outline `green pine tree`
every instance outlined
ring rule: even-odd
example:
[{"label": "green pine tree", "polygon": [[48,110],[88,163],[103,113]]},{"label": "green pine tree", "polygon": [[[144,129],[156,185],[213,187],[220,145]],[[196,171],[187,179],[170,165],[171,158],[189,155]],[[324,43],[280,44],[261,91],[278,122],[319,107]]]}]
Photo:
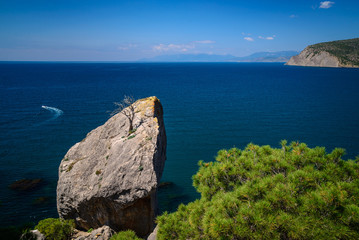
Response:
[{"label": "green pine tree", "polygon": [[193,185],[201,194],[202,198],[186,205],[180,205],[177,211],[170,214],[166,213],[158,218],[159,229],[158,234],[158,239],[324,239],[359,239],[359,161],[345,160],[341,158],[345,152],[343,149],[335,149],[328,155],[323,147],[309,148],[303,143],[293,142],[287,146],[287,141],[281,141],[281,149],[275,149],[268,146],[258,146],[250,143],[243,151],[235,148],[219,151],[215,162],[206,163],[199,161],[199,171],[193,177]]}]

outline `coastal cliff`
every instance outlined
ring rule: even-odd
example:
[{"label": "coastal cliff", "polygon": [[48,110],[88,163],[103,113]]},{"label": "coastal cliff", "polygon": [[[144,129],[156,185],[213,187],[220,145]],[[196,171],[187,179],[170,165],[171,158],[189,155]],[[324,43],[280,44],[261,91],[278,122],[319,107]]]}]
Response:
[{"label": "coastal cliff", "polygon": [[[117,231],[132,229],[141,237],[148,235],[153,230],[157,206],[157,189],[162,173],[166,157],[166,136],[163,118],[163,110],[160,101],[154,96],[136,101],[128,108],[112,117],[103,125],[93,130],[80,142],[71,147],[61,162],[59,169],[59,177],[57,189],[57,208],[60,217],[66,219],[74,219],[77,227],[82,230],[95,229],[106,225]],[[123,112],[130,110],[133,115],[132,125],[127,117]]]},{"label": "coastal cliff", "polygon": [[311,45],[307,47],[298,55],[291,58],[286,64],[287,65],[305,66],[326,67],[342,67],[359,68],[359,37],[354,39],[344,40],[329,42],[327,42]]}]

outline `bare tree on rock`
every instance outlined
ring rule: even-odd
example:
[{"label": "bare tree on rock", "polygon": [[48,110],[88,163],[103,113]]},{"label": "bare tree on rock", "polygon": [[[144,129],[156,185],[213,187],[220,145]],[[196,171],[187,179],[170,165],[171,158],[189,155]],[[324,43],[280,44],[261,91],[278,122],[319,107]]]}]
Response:
[{"label": "bare tree on rock", "polygon": [[134,103],[137,101],[131,96],[127,96],[125,95],[123,100],[120,102],[114,102],[114,103],[117,107],[111,114],[111,116],[113,116],[119,113],[123,114],[129,121],[129,135],[133,129],[133,123],[135,112],[135,108],[133,104]]}]

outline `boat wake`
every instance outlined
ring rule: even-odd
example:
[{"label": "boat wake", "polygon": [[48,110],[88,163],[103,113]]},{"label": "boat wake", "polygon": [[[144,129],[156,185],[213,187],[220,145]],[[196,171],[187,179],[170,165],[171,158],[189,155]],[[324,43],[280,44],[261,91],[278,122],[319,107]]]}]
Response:
[{"label": "boat wake", "polygon": [[57,118],[63,114],[63,111],[57,108],[53,107],[46,106],[42,105],[41,107],[44,109],[48,110],[49,111],[53,114],[51,118],[46,120],[43,122],[37,125],[41,125],[49,121],[51,121]]}]

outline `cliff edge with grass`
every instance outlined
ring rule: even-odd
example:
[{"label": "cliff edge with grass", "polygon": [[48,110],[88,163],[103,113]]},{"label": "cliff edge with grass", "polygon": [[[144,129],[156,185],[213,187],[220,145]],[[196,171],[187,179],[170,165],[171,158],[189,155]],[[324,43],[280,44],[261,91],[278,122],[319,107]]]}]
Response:
[{"label": "cliff edge with grass", "polygon": [[287,65],[305,66],[322,67],[338,67],[359,68],[359,38],[336,41],[320,43],[308,46],[298,55],[291,58],[286,64]]},{"label": "cliff edge with grass", "polygon": [[[60,217],[66,219],[74,219],[77,228],[84,230],[95,229],[106,225],[116,231],[132,229],[141,237],[147,236],[153,229],[157,206],[157,189],[164,167],[166,156],[166,136],[163,118],[163,110],[160,102],[155,96],[138,100],[112,117],[103,125],[93,130],[80,142],[75,144],[66,154],[59,167],[59,177],[57,189],[57,208]],[[131,115],[131,120],[127,117]]]}]

